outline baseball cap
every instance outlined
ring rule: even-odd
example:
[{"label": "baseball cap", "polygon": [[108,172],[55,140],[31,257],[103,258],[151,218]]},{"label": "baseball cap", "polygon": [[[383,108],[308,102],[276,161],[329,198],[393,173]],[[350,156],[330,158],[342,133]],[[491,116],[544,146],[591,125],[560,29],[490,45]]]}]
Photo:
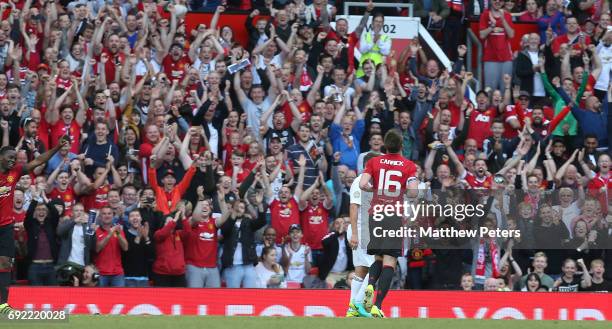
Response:
[{"label": "baseball cap", "polygon": [[50,73],[50,70],[48,65],[43,63],[42,63],[37,66],[37,71],[42,70],[44,70],[48,72],[46,73]]},{"label": "baseball cap", "polygon": [[381,120],[379,118],[375,117],[376,118],[372,118],[370,121],[371,125],[373,123],[381,124]]},{"label": "baseball cap", "polygon": [[530,93],[524,90],[523,90],[519,92],[519,98],[524,97],[530,98],[528,97],[530,97]]},{"label": "baseball cap", "polygon": [[302,229],[300,225],[298,224],[293,224],[289,227],[289,231],[288,232],[290,233],[295,230],[303,231],[302,230]]},{"label": "baseball cap", "polygon": [[176,178],[176,176],[175,172],[171,169],[167,169],[164,174],[163,177],[165,177],[169,175],[171,175]]}]

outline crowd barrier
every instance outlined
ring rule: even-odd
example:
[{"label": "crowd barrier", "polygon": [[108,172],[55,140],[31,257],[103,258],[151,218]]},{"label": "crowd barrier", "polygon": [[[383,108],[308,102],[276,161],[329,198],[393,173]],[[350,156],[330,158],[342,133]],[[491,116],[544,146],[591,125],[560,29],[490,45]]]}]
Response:
[{"label": "crowd barrier", "polygon": [[[347,308],[348,290],[266,289],[199,289],[177,288],[124,288],[14,287],[11,291],[9,303],[17,309],[45,310],[58,310],[67,309],[71,314],[136,315],[142,314],[161,315],[292,316],[343,317]],[[389,291],[383,309],[388,317],[415,318],[519,319],[542,320],[595,320],[612,321],[612,312],[609,293],[541,293],[495,292],[429,291]]]}]

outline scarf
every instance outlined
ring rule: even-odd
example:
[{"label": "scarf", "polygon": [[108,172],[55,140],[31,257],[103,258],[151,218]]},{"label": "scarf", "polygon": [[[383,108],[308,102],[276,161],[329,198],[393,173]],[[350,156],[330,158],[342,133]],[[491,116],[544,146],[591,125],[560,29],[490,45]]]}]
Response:
[{"label": "scarf", "polygon": [[[480,239],[478,251],[477,261],[475,273],[476,278],[485,279],[486,263],[485,251],[486,239]],[[495,278],[499,277],[499,272],[498,268],[499,258],[498,248],[494,239],[489,239],[489,250],[491,257],[492,277]]]}]

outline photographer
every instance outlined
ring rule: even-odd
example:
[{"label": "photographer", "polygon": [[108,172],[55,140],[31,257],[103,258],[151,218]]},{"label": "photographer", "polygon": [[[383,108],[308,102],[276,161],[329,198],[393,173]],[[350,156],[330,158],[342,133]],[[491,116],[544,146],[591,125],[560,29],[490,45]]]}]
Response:
[{"label": "photographer", "polygon": [[74,287],[94,287],[98,285],[98,281],[100,275],[95,265],[89,263],[83,270],[80,277],[76,275],[72,276],[73,280],[72,281]]},{"label": "photographer", "polygon": [[57,284],[61,286],[86,287],[94,287],[98,285],[100,275],[96,266],[92,264],[84,266],[69,262],[56,269],[57,275]]}]

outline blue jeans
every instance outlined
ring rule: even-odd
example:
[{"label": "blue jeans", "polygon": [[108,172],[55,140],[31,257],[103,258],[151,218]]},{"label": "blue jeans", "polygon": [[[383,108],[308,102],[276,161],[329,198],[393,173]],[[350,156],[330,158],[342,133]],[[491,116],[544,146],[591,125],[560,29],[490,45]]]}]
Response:
[{"label": "blue jeans", "polygon": [[123,274],[119,275],[100,275],[99,282],[99,287],[124,287],[125,285],[125,279]]},{"label": "blue jeans", "polygon": [[36,286],[45,286],[56,285],[56,273],[53,264],[42,264],[32,263],[29,268],[28,275],[29,285]]},{"label": "blue jeans", "polygon": [[125,287],[149,287],[149,283],[148,279],[137,279],[133,277],[127,277],[123,280],[125,280]]},{"label": "blue jeans", "polygon": [[422,289],[422,281],[423,269],[422,267],[418,267],[412,268],[408,267],[406,280],[407,282],[408,280],[410,289],[414,289],[417,290]]},{"label": "blue jeans", "polygon": [[256,288],[256,278],[255,269],[253,265],[236,265],[224,269],[223,274],[224,278],[226,282],[226,287],[231,288],[241,288],[241,284],[243,288]]}]

